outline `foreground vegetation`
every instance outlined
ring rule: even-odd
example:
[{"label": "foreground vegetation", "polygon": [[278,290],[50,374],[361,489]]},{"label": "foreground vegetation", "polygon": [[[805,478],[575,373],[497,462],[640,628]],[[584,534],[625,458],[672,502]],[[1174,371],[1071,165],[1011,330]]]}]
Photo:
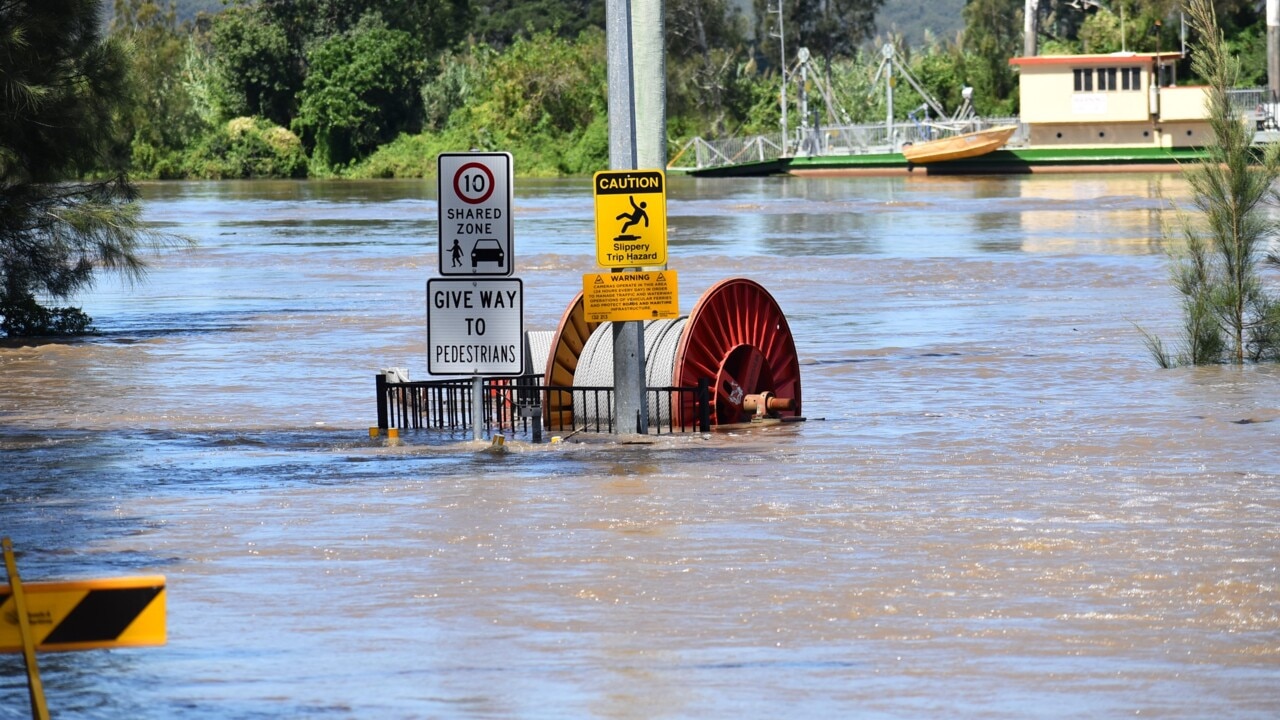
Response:
[{"label": "foreground vegetation", "polygon": [[[1179,343],[1171,349],[1157,336],[1145,334],[1157,363],[1164,366],[1280,361],[1280,299],[1266,288],[1260,271],[1267,241],[1280,234],[1280,224],[1267,216],[1264,205],[1280,202],[1276,182],[1280,177],[1280,144],[1268,145],[1259,163],[1252,146],[1252,133],[1229,103],[1226,92],[1235,83],[1241,71],[1240,59],[1230,54],[1208,0],[1192,0],[1189,11],[1200,36],[1193,59],[1197,72],[1208,80],[1210,121],[1214,138],[1207,159],[1186,172],[1197,213],[1180,217],[1184,249],[1174,260],[1173,281],[1182,298],[1183,326]],[[1280,266],[1280,258],[1273,253],[1269,262]]]}]

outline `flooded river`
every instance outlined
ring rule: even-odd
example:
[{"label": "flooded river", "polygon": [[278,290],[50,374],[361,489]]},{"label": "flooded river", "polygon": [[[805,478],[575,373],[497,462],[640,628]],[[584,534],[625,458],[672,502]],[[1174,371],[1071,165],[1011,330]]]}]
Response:
[{"label": "flooded river", "polygon": [[[83,342],[0,347],[0,533],[14,539],[24,580],[163,573],[168,579],[168,645],[159,648],[42,654],[41,667],[54,718],[1101,718],[1277,718],[1280,708],[1280,367],[1157,369],[1136,325],[1175,339],[1180,316],[1160,238],[1169,200],[1187,200],[1186,181],[1174,175],[1044,177],[706,180],[670,178],[670,266],[679,272],[683,312],[715,281],[742,275],[764,284],[787,315],[799,353],[806,423],[636,443],[585,434],[553,446],[512,437],[506,455],[491,455],[465,436],[410,432],[397,447],[375,438],[374,373],[396,365],[425,380],[425,283],[437,268],[434,182],[157,184],[144,187],[148,220],[199,243],[155,258],[149,281],[132,289],[109,277],[80,299],[101,334]],[[586,273],[596,271],[589,181],[516,181],[515,268],[524,285],[526,330],[552,330]],[[29,718],[20,655],[0,655],[0,718]]]}]

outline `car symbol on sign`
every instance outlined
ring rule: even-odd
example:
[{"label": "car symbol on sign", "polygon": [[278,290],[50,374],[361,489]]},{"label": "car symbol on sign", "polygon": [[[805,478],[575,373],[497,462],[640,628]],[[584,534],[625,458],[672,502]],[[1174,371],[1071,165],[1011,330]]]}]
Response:
[{"label": "car symbol on sign", "polygon": [[495,263],[500,267],[504,267],[504,251],[497,239],[487,239],[483,238],[476,241],[471,252],[471,263],[474,270],[480,262],[490,262]]}]

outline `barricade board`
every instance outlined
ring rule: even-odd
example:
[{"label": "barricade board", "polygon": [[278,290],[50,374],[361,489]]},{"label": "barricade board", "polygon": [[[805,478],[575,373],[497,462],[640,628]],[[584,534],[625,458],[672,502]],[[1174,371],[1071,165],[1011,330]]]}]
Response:
[{"label": "barricade board", "polygon": [[[22,582],[31,630],[37,651],[77,650],[160,645],[166,644],[166,589],[164,576],[134,577],[57,582]],[[10,586],[0,584],[0,652],[22,652],[22,643],[15,601]]]}]

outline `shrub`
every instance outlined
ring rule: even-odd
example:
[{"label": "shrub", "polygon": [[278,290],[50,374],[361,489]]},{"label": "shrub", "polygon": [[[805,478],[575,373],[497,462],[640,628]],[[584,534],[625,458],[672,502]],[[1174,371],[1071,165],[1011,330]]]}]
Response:
[{"label": "shrub", "polygon": [[242,117],[233,119],[205,137],[185,161],[185,171],[189,176],[210,179],[239,179],[280,177],[297,178],[306,176],[307,163],[300,140],[294,133],[263,118]]}]

